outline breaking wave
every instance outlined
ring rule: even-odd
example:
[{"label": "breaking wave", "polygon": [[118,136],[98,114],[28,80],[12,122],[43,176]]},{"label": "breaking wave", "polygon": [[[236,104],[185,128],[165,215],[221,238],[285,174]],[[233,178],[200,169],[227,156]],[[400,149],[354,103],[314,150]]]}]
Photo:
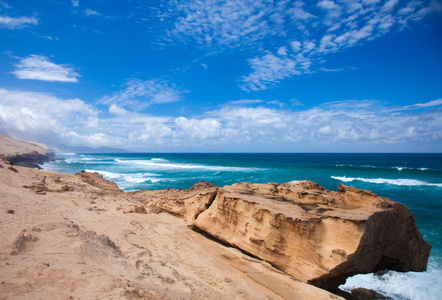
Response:
[{"label": "breaking wave", "polygon": [[408,299],[421,300],[433,300],[440,299],[442,292],[442,269],[439,268],[435,262],[430,262],[426,272],[415,272],[399,273],[401,272],[390,271],[381,276],[373,274],[358,275],[348,278],[345,284],[340,286],[340,289],[349,292],[354,288],[361,287],[377,291],[377,292],[389,297],[402,300]]},{"label": "breaking wave", "polygon": [[336,176],[331,176],[332,179],[338,180],[343,182],[347,182],[358,181],[376,184],[388,184],[400,186],[425,186],[442,187],[442,183],[431,183],[415,179],[397,179],[375,178],[368,178],[356,177]]},{"label": "breaking wave", "polygon": [[198,164],[180,163],[176,163],[163,159],[155,158],[148,160],[126,160],[116,159],[115,161],[122,164],[141,165],[148,168],[152,170],[190,170],[209,171],[213,171],[217,172],[221,171],[240,172],[250,172],[258,170],[264,170],[261,168],[239,167],[217,166],[204,165]]}]

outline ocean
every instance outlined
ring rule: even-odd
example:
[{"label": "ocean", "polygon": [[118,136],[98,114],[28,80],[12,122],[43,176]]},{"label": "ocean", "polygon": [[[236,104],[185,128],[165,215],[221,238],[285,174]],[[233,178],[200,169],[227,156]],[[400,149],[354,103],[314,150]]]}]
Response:
[{"label": "ocean", "polygon": [[348,291],[355,287],[363,287],[375,290],[394,299],[441,299],[442,293],[442,154],[212,154],[166,154],[162,153],[144,154],[125,153],[105,154],[65,153],[58,156],[65,159],[46,163],[43,169],[67,173],[75,173],[83,170],[100,173],[107,179],[114,181],[124,192],[145,189],[188,188],[202,179],[218,186],[230,185],[237,182],[249,182],[262,183],[275,182],[282,183],[294,180],[312,180],[332,191],[340,184],[351,185],[355,187],[372,191],[381,196],[407,205],[415,217],[418,228],[427,242],[431,243],[432,247],[427,272],[416,272],[400,273],[391,271],[383,275],[368,274],[355,276],[348,279],[341,289]]}]

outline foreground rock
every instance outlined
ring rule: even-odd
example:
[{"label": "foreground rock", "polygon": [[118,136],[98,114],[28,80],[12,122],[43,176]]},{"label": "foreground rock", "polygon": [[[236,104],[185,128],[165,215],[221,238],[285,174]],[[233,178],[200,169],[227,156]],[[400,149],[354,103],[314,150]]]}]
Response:
[{"label": "foreground rock", "polygon": [[16,165],[35,168],[40,168],[39,165],[54,159],[55,155],[47,146],[43,144],[19,140],[8,137],[0,134],[0,157]]},{"label": "foreground rock", "polygon": [[141,191],[132,194],[136,198],[186,219],[190,223],[214,237],[268,262],[279,269],[293,276],[297,280],[333,291],[351,275],[374,272],[384,269],[400,271],[425,271],[431,246],[425,242],[416,227],[413,216],[406,206],[378,196],[370,192],[340,185],[337,192],[329,191],[312,182],[306,181],[297,181],[284,184],[273,183],[265,184],[239,183],[221,188],[202,182],[187,190]]},{"label": "foreground rock", "polygon": [[[12,166],[0,160],[0,299],[212,299],[342,299],[317,287],[296,281],[267,263],[247,255],[232,247],[226,247],[190,229],[183,220],[161,210],[143,206],[136,198],[122,191],[113,183],[104,179],[99,174],[83,172],[72,175]],[[193,190],[185,190],[192,195],[200,194],[202,201],[212,202],[210,191],[217,188],[204,184]],[[186,210],[190,220],[195,218],[191,211],[205,211],[207,207],[195,203]],[[162,194],[179,190],[159,191],[151,200],[159,199]]]}]

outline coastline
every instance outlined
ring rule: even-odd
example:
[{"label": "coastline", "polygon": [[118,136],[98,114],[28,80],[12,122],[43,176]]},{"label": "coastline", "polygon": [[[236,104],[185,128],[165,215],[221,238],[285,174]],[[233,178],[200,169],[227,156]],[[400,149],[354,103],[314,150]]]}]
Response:
[{"label": "coastline", "polygon": [[296,281],[267,263],[205,237],[188,227],[183,220],[172,215],[149,209],[122,191],[113,183],[96,174],[83,173],[84,176],[59,173],[10,165],[5,161],[0,161],[1,228],[0,265],[3,271],[0,275],[0,291],[4,299],[27,299],[31,295],[36,298],[55,299],[65,298],[76,299],[110,298],[115,299],[224,299],[228,298],[249,299],[292,299],[342,299],[317,287]]},{"label": "coastline", "polygon": [[[273,299],[290,299],[295,295],[300,299],[337,299],[338,296],[304,283],[294,280],[264,261],[206,238],[199,233],[189,228],[190,222],[184,222],[171,210],[172,214],[161,213],[168,208],[150,204],[151,200],[160,197],[157,191],[150,195],[147,202],[131,193],[124,193],[112,182],[103,179],[101,175],[84,172],[73,175],[9,166],[5,162],[2,169],[2,190],[6,218],[16,215],[26,207],[26,212],[32,221],[27,223],[22,219],[21,229],[5,230],[10,242],[2,245],[2,262],[8,269],[14,259],[29,260],[45,257],[47,249],[39,242],[45,240],[55,248],[59,247],[57,240],[63,241],[64,249],[59,249],[60,253],[66,252],[77,260],[76,264],[91,264],[105,272],[99,276],[110,276],[115,280],[122,280],[130,286],[137,286],[135,291],[121,285],[117,288],[96,296],[111,293],[113,298],[141,295],[146,298],[165,298],[174,299],[183,294],[193,299],[221,299],[227,295],[231,298],[255,299],[264,294]],[[72,266],[73,261],[64,261],[62,265],[65,273],[80,272],[81,276],[93,271],[80,271],[77,266]],[[218,280],[208,280],[195,273],[195,267],[203,264],[207,274],[218,274]],[[136,268],[123,271],[114,266],[116,262]],[[15,268],[16,282],[24,277]],[[34,286],[29,292],[45,293]],[[45,218],[40,206],[47,206]],[[9,292],[15,291],[20,285],[13,285]],[[172,261],[172,269],[163,267]],[[78,288],[72,288],[73,296],[77,292]],[[144,280],[133,279],[136,274]],[[70,244],[74,245],[73,249],[66,250]],[[181,209],[175,202],[174,206],[177,210]],[[60,235],[59,231],[63,231],[66,236]],[[183,236],[192,238],[189,245],[189,240]],[[114,229],[116,223],[120,229]],[[184,258],[190,261],[184,264]],[[117,276],[115,272],[124,273]],[[55,223],[47,221],[54,219]],[[55,260],[60,260],[56,254]]]},{"label": "coastline", "polygon": [[44,163],[55,159],[55,153],[51,151],[49,147],[43,144],[34,142],[29,142],[27,141],[14,139],[10,137],[0,134],[0,159],[4,159],[10,162],[15,165],[34,168],[41,169],[40,165]]}]

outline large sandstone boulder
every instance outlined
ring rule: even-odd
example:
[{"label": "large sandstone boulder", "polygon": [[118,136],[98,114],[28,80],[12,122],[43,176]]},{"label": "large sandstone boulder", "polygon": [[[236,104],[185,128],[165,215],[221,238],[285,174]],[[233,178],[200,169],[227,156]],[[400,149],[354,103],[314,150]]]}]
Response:
[{"label": "large sandstone boulder", "polygon": [[169,188],[164,190],[141,190],[129,193],[133,198],[137,198],[145,203],[158,208],[188,221],[188,225],[192,225],[195,219],[212,204],[217,194],[218,188],[214,185],[205,181],[202,181],[197,183],[189,189],[173,189]]},{"label": "large sandstone boulder", "polygon": [[374,193],[340,185],[337,192],[328,191],[313,182],[302,181],[283,184],[262,184],[240,183],[220,189],[212,205],[195,220],[195,225],[215,237],[267,261],[301,281],[331,290],[344,283],[346,278],[356,274],[372,272],[383,269],[390,269],[400,271],[425,271],[431,246],[425,242],[416,227],[413,216],[406,206],[378,196]]},{"label": "large sandstone boulder", "polygon": [[400,271],[425,271],[431,246],[425,242],[416,227],[414,217],[404,205],[378,196],[371,192],[340,185],[337,192],[329,191],[313,182],[307,181],[295,181],[283,184],[270,183],[266,184],[240,183],[218,189],[206,183],[196,185],[189,190],[142,191],[132,194],[137,198],[186,219],[195,226],[216,238],[268,262],[302,282],[308,283],[330,290],[335,289],[351,275],[374,272],[384,269]]}]

